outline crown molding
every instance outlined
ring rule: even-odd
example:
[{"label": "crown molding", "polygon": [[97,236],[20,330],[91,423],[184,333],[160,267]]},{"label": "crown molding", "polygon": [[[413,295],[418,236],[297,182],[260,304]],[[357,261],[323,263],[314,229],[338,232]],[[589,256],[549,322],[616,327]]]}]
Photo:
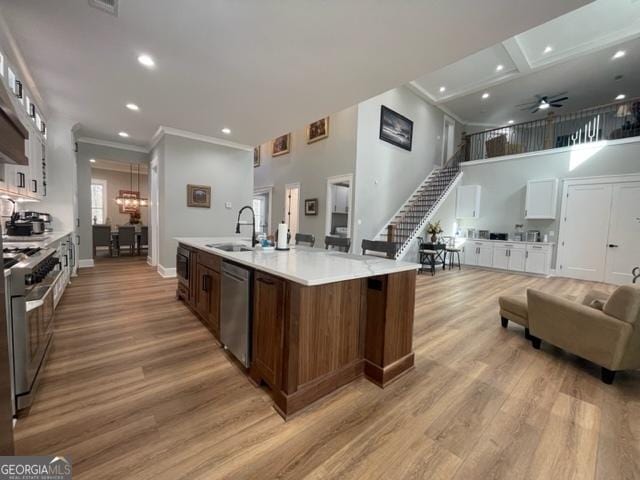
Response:
[{"label": "crown molding", "polygon": [[153,149],[161,139],[166,135],[176,136],[189,139],[203,142],[251,152],[255,149],[253,146],[246,145],[215,137],[208,136],[161,125],[153,136],[149,146],[149,151]]},{"label": "crown molding", "polygon": [[79,137],[76,142],[82,143],[108,147],[125,150],[149,154],[150,150],[148,148],[139,146],[110,141],[88,137]]}]

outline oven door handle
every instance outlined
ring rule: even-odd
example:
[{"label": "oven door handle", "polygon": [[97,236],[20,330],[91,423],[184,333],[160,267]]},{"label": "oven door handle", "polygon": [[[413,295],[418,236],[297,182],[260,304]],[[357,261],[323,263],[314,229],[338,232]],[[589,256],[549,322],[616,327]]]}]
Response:
[{"label": "oven door handle", "polygon": [[40,298],[33,300],[25,302],[26,310],[27,313],[35,309],[42,307],[46,298],[52,293],[54,288],[61,276],[62,271],[58,271],[58,273],[49,286],[44,294]]}]

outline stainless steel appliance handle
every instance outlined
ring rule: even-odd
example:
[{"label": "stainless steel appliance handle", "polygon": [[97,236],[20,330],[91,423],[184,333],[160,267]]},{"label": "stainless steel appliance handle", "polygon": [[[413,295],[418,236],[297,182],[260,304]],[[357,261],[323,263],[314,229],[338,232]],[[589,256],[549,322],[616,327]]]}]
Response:
[{"label": "stainless steel appliance handle", "polygon": [[60,277],[62,272],[59,270],[56,276],[49,286],[44,294],[40,298],[33,300],[25,302],[26,310],[27,313],[37,308],[42,307],[46,298],[50,295],[54,288]]},{"label": "stainless steel appliance handle", "polygon": [[[237,276],[227,271],[223,271],[223,275],[226,277],[230,278],[238,282],[245,282],[249,279]],[[260,277],[258,280],[262,280]],[[267,283],[269,282],[264,282]]]}]

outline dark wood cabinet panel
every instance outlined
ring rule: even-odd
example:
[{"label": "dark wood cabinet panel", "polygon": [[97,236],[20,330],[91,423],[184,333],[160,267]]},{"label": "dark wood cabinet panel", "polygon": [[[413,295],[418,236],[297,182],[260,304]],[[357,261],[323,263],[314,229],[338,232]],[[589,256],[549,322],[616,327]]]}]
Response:
[{"label": "dark wood cabinet panel", "polygon": [[254,283],[253,348],[253,363],[252,368],[259,370],[261,378],[269,384],[272,388],[279,389],[281,385],[282,371],[283,343],[285,304],[285,282],[278,278],[256,271]]},{"label": "dark wood cabinet panel", "polygon": [[200,251],[197,251],[197,263],[207,267],[214,271],[219,272],[221,271],[221,258],[215,255]]},{"label": "dark wood cabinet panel", "polygon": [[212,270],[210,271],[209,294],[209,299],[208,322],[212,331],[216,338],[219,338],[220,312],[221,281],[221,274]]},{"label": "dark wood cabinet panel", "polygon": [[196,290],[195,301],[195,308],[199,315],[204,319],[208,319],[211,300],[209,291],[209,287],[211,274],[209,269],[201,264],[196,264],[195,281]]}]

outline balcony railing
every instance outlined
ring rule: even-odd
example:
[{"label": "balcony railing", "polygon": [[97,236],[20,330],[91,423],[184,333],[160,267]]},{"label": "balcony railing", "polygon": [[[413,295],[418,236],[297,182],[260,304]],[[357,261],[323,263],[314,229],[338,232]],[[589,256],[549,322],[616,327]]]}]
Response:
[{"label": "balcony railing", "polygon": [[484,131],[468,135],[464,139],[466,153],[465,161],[476,160],[545,150],[602,141],[640,136],[640,97],[630,100],[600,106],[582,110],[572,113],[558,115],[551,112],[546,118]]}]

